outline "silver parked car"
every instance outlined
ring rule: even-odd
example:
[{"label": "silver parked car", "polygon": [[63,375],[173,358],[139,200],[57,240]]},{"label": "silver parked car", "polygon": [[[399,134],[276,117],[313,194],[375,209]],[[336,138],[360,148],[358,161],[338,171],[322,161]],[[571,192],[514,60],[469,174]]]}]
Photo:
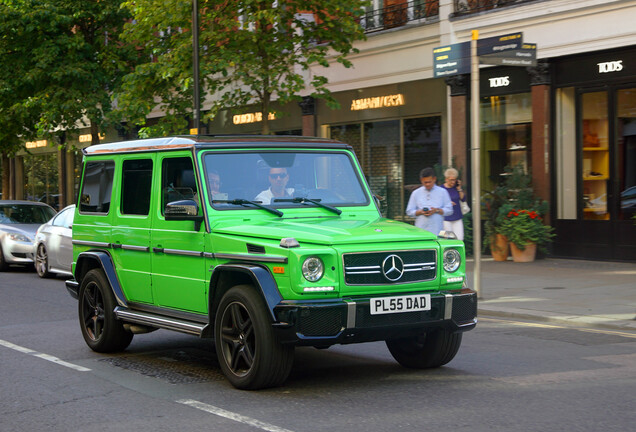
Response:
[{"label": "silver parked car", "polygon": [[37,229],[55,215],[55,209],[44,203],[15,200],[0,200],[0,271],[6,271],[11,264],[29,265],[33,263],[33,243]]},{"label": "silver parked car", "polygon": [[38,275],[43,278],[48,277],[54,274],[72,275],[71,270],[71,266],[73,257],[72,236],[72,226],[75,209],[75,205],[71,205],[66,207],[46,223],[37,230],[33,247],[33,252],[35,255],[35,267]]}]

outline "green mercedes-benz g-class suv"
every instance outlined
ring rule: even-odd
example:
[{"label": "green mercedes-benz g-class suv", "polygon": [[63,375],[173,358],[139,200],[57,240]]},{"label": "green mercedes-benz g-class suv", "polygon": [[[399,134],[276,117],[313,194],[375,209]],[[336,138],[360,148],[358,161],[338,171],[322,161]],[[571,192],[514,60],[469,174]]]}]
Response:
[{"label": "green mercedes-benz g-class suv", "polygon": [[125,350],[135,334],[167,329],[214,339],[220,367],[234,387],[251,390],[283,384],[292,366],[295,346],[327,347],[331,345],[384,340],[395,360],[410,368],[438,367],[451,361],[460,347],[462,332],[476,326],[477,299],[474,291],[465,287],[465,245],[451,234],[436,236],[406,223],[383,219],[350,145],[325,139],[269,136],[236,136],[214,137],[193,136],[139,140],[86,147],[80,191],[73,227],[74,277],[65,284],[72,296],[78,299],[79,322],[86,344],[98,353]]}]

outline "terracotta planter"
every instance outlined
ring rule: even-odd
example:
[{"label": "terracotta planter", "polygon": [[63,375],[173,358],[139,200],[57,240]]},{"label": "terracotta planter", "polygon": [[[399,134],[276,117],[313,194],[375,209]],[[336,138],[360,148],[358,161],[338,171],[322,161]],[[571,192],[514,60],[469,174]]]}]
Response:
[{"label": "terracotta planter", "polygon": [[509,253],[509,244],[507,239],[505,235],[499,234],[495,234],[491,239],[491,243],[490,247],[492,256],[495,261],[506,261],[508,257]]},{"label": "terracotta planter", "polygon": [[514,243],[510,243],[510,249],[512,257],[514,262],[534,262],[536,255],[536,244],[532,243],[526,244],[525,249],[521,251]]}]

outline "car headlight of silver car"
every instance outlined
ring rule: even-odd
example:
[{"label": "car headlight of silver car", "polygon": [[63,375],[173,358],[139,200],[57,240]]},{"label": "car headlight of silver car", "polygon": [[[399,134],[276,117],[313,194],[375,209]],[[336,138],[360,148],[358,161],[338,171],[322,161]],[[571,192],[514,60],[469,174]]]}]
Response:
[{"label": "car headlight of silver car", "polygon": [[10,240],[18,242],[24,242],[31,243],[32,241],[31,239],[24,235],[19,233],[8,233],[7,236]]},{"label": "car headlight of silver car", "polygon": [[448,249],[444,251],[443,258],[443,265],[444,269],[448,272],[454,272],[460,267],[461,263],[461,254],[455,249]]},{"label": "car headlight of silver car", "polygon": [[324,264],[322,260],[318,257],[309,257],[303,262],[302,267],[302,273],[305,279],[311,282],[315,282],[321,279],[324,273]]}]

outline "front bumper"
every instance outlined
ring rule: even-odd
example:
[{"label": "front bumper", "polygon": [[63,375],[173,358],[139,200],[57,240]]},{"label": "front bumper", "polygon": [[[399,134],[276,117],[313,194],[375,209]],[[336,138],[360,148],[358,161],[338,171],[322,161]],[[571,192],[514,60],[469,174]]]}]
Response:
[{"label": "front bumper", "polygon": [[14,241],[8,240],[3,244],[4,257],[7,263],[12,264],[29,264],[34,262],[33,244],[19,241]]},{"label": "front bumper", "polygon": [[458,332],[472,330],[477,324],[477,296],[475,291],[466,288],[459,291],[437,292],[427,292],[431,297],[431,310],[423,311],[375,315],[370,315],[370,297],[360,298],[349,298],[314,301],[283,301],[273,309],[279,321],[274,327],[281,342],[297,345],[322,346],[383,340],[420,334],[428,328],[444,328]]}]

